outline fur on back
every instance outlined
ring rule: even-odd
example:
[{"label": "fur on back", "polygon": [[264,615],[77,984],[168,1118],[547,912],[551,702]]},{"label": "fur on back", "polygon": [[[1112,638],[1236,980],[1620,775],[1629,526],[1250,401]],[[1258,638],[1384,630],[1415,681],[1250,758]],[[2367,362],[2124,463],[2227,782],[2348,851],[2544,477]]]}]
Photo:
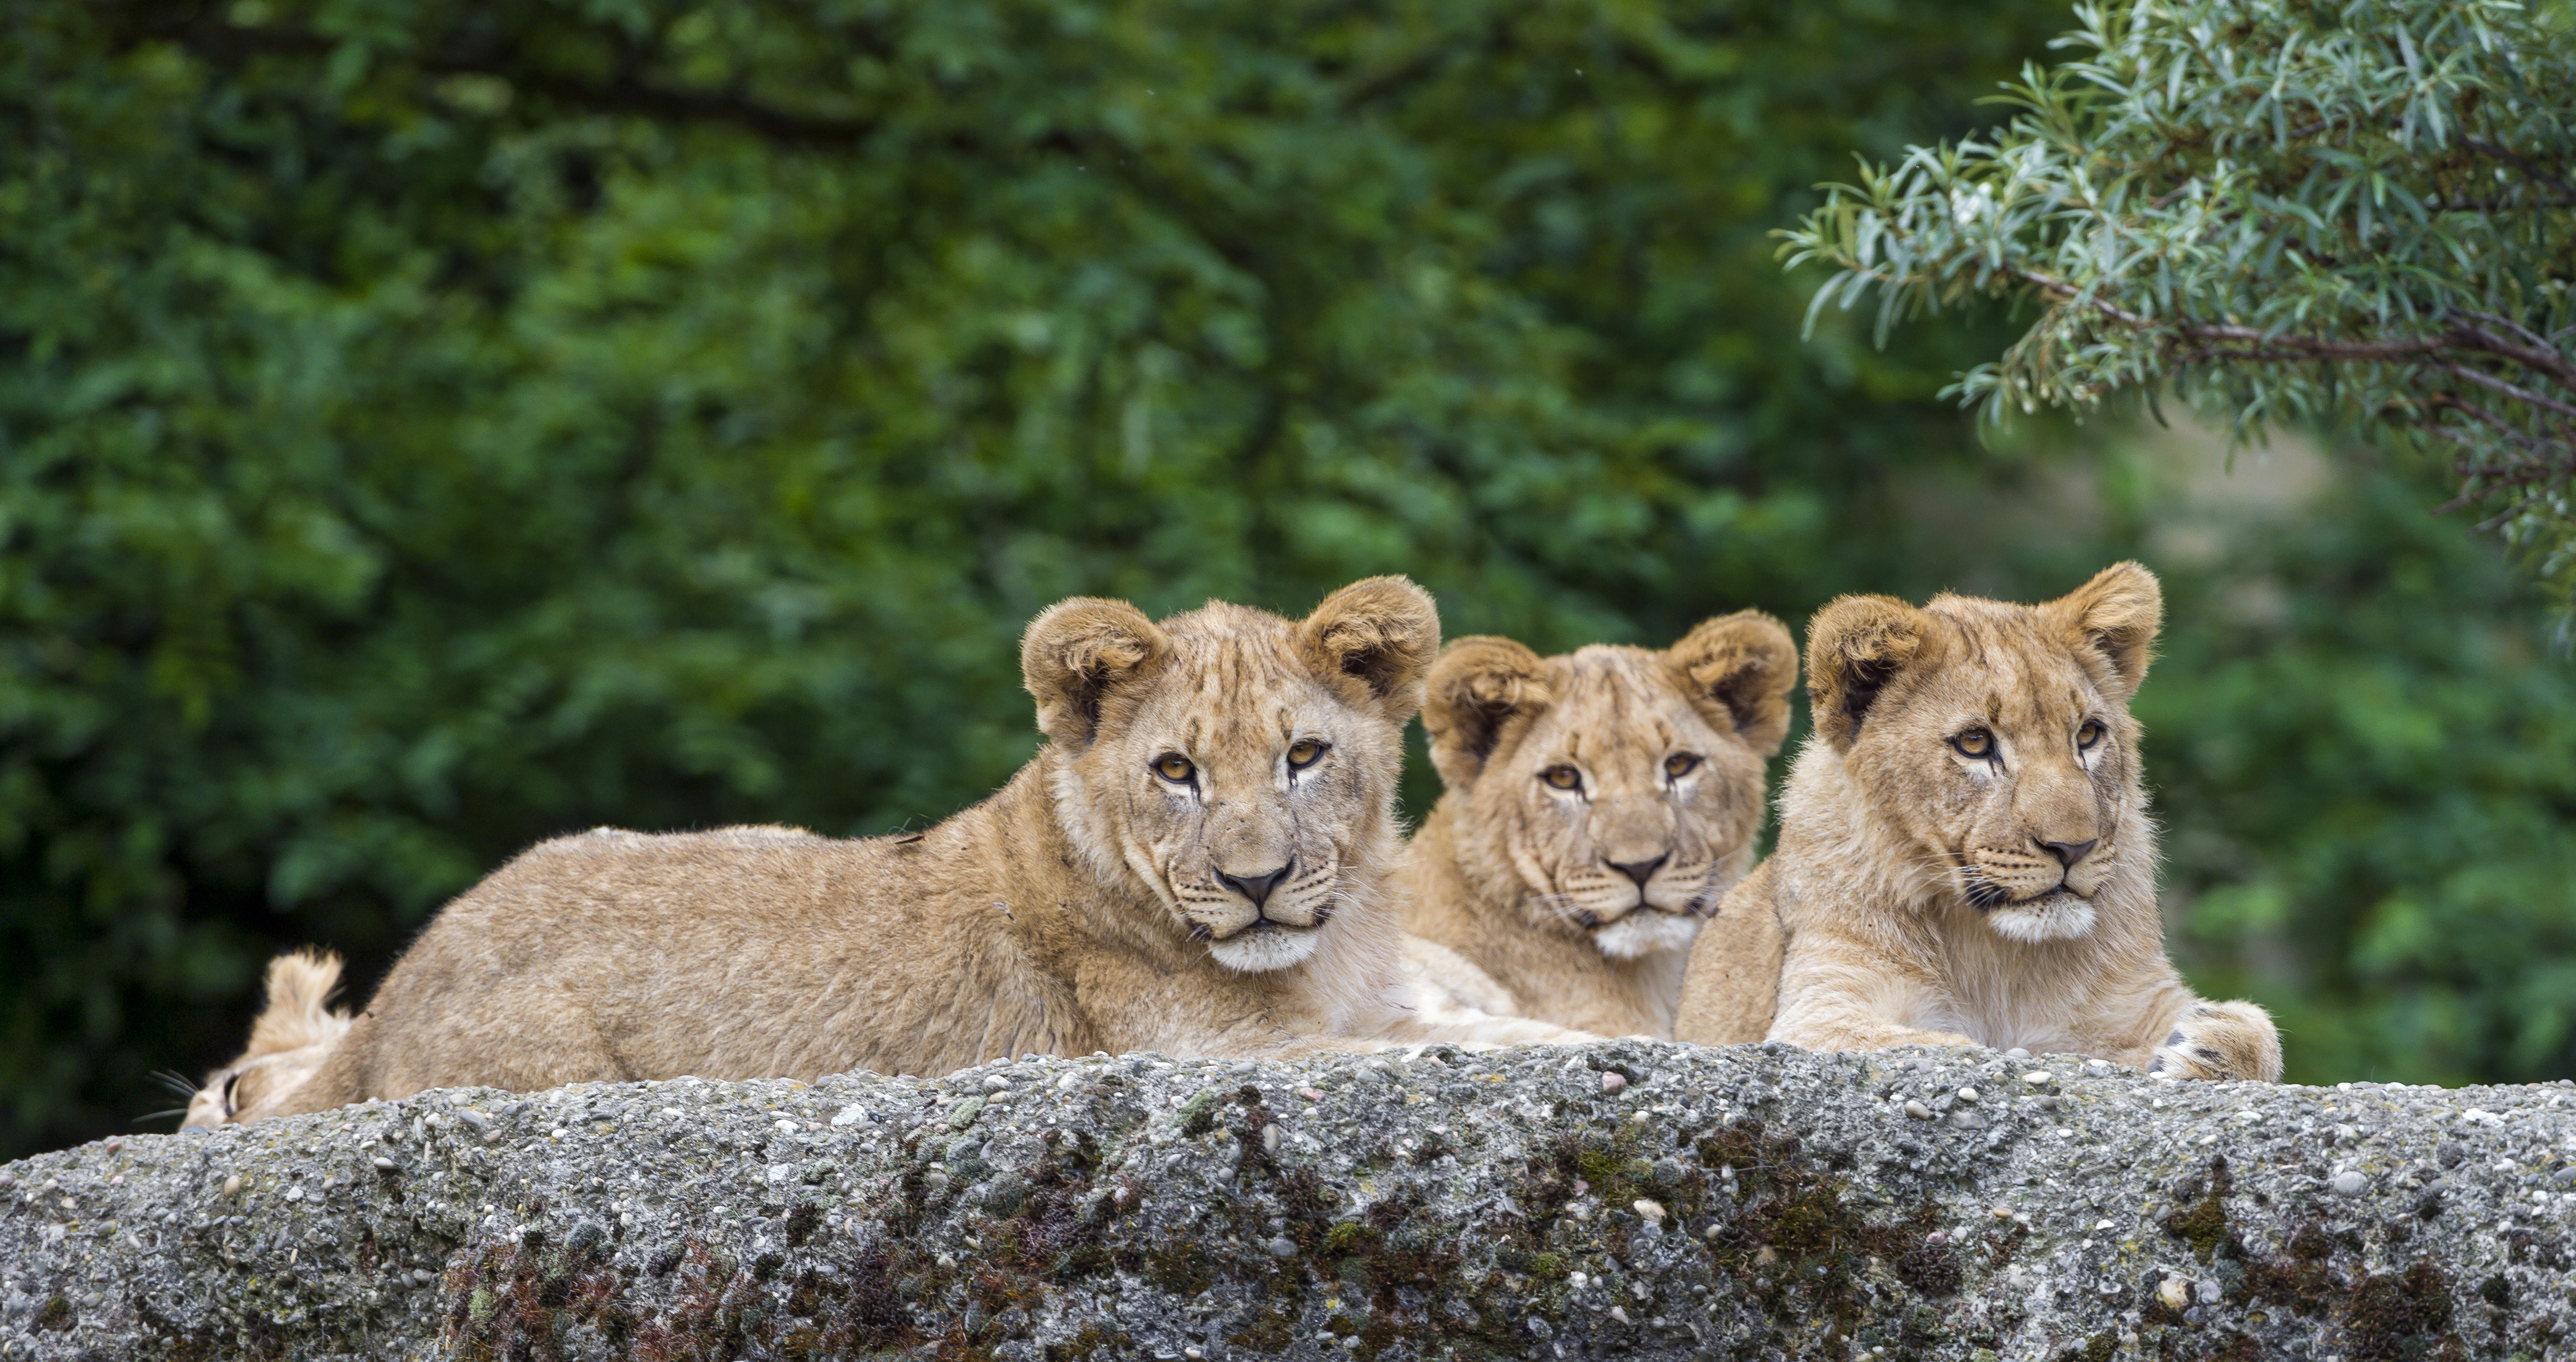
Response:
[{"label": "fur on back", "polygon": [[181,1128],[247,1121],[275,1113],[319,1068],[333,1046],[350,1029],[351,1017],[326,1005],[339,984],[344,964],[335,953],[304,949],[274,958],[266,971],[264,1008],[256,1019],[246,1051],[234,1061],[213,1073],[192,1097]]},{"label": "fur on back", "polygon": [[1703,924],[1747,866],[1762,818],[1766,762],[1784,737],[1798,659],[1788,631],[1769,615],[1747,611],[1705,621],[1668,650],[1600,645],[1545,659],[1507,638],[1475,637],[1453,643],[1432,670],[1423,717],[1446,792],[1410,845],[1401,878],[1406,930],[1430,945],[1414,949],[1414,968],[1455,997],[1493,1011],[1493,999],[1526,1015],[1589,1031],[1671,1037],[1686,963]]},{"label": "fur on back", "polygon": [[2278,1078],[2279,1046],[2268,1017],[2250,1003],[2204,1004],[2181,981],[2164,954],[2155,890],[2158,848],[2138,765],[2139,730],[2127,706],[2145,675],[2161,612],[2159,585],[2142,566],[2124,562],[2059,601],[2031,607],[1945,594],[1919,609],[1887,597],[1843,597],[1809,623],[1807,670],[1817,733],[1800,755],[1782,798],[1782,832],[1773,859],[1734,893],[1746,912],[1768,907],[1788,931],[1773,1038],[1825,1050],[1937,1043],[2082,1053],[2183,1077]]},{"label": "fur on back", "polygon": [[1393,804],[1402,733],[1439,640],[1430,597],[1399,577],[1345,587],[1302,621],[1219,603],[1156,623],[1127,603],[1077,598],[1049,608],[1027,630],[1021,660],[1047,746],[997,794],[920,835],[839,840],[775,826],[657,835],[603,829],[538,845],[450,903],[412,947],[294,1105],[301,1111],[467,1083],[527,1091],[585,1079],[798,1077],[853,1070],[934,1075],[1001,1056],[1105,1050],[1248,1057],[1436,1039],[1502,1044],[1566,1037],[1538,1022],[1472,1017],[1427,1021],[1407,1005],[1385,883],[1399,849]]}]

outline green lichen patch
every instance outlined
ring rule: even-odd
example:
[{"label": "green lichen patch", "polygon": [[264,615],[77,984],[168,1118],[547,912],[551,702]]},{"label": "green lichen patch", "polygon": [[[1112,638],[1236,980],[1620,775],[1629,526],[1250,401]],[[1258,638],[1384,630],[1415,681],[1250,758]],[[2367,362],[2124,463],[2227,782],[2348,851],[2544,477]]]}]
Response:
[{"label": "green lichen patch", "polygon": [[1190,1098],[1177,1113],[1178,1128],[1181,1134],[1188,1137],[1203,1135],[1214,1129],[1216,1121],[1215,1110],[1217,1095],[1213,1089],[1202,1091]]},{"label": "green lichen patch", "polygon": [[2110,1362],[2116,1353],[2118,1341],[2116,1333],[2102,1330],[2059,1350],[2056,1356],[2058,1362]]},{"label": "green lichen patch", "polygon": [[550,1248],[543,1232],[530,1229],[517,1238],[489,1242],[449,1267],[451,1302],[446,1322],[448,1344],[455,1355],[470,1362],[503,1358],[552,1359],[565,1355],[562,1337],[575,1328],[588,1327],[612,1347],[622,1347],[635,1337],[636,1318],[622,1301],[622,1275],[598,1253],[605,1234],[585,1221],[563,1246]]},{"label": "green lichen patch", "polygon": [[787,1281],[783,1307],[768,1284],[783,1274],[785,1255],[764,1255],[746,1266],[702,1242],[690,1241],[673,1264],[657,1259],[646,1271],[669,1288],[656,1305],[601,1254],[573,1243],[551,1251],[533,1232],[523,1240],[487,1244],[451,1266],[446,1342],[457,1358],[540,1362],[603,1351],[653,1362],[710,1362],[763,1352],[788,1357],[842,1356],[918,1343],[920,1335],[892,1280],[892,1264],[882,1256],[862,1259],[845,1272],[804,1271]]},{"label": "green lichen patch", "polygon": [[1111,1210],[1107,1200],[1093,1195],[1101,1157],[1100,1147],[1089,1133],[1048,1131],[1041,1136],[1039,1157],[1026,1172],[1013,1178],[1005,1195],[986,1194],[986,1208],[998,1216],[986,1231],[987,1264],[1019,1275],[1063,1281],[1093,1275],[1110,1267],[1110,1256],[1100,1242],[1100,1226]]},{"label": "green lichen patch", "polygon": [[2245,1283],[2248,1293],[2285,1307],[2302,1316],[2315,1316],[2329,1311],[2340,1299],[2344,1290],[2335,1277],[2329,1261],[2336,1245],[2320,1227],[2310,1221],[2293,1230],[2280,1257],[2251,1256],[2245,1265]]},{"label": "green lichen patch", "polygon": [[1251,1349],[1263,1353],[1274,1353],[1284,1350],[1294,1338],[1296,1330],[1296,1318],[1291,1312],[1275,1302],[1262,1307],[1242,1328],[1227,1340],[1235,1346]]},{"label": "green lichen patch", "polygon": [[[1070,1339],[1044,1346],[1045,1362],[1074,1362],[1091,1357],[1105,1349],[1113,1356],[1122,1356],[1133,1352],[1133,1340],[1126,1332],[1095,1324],[1087,1325]],[[1288,1335],[1283,1332],[1279,1342],[1284,1345]]]},{"label": "green lichen patch", "polygon": [[[1969,1277],[1963,1250],[1983,1248],[1990,1264],[2008,1258],[2016,1242],[2011,1228],[1973,1234],[1943,1230],[1940,1208],[1927,1200],[1903,1215],[1869,1215],[1840,1160],[1809,1150],[1796,1135],[1774,1134],[1758,1119],[1739,1118],[1701,1138],[1696,1148],[1700,1165],[1659,1188],[1685,1231],[1698,1231],[1712,1277],[1730,1294],[1756,1302],[1773,1325],[1773,1345],[1790,1349],[1835,1346],[1866,1331],[1873,1339],[1894,1338],[1911,1349],[1948,1335],[1938,1301],[1960,1292]],[[1614,1194],[1626,1192],[1656,1165],[1631,1157],[1592,1163],[1610,1173]]]},{"label": "green lichen patch", "polygon": [[2400,1273],[2364,1275],[2353,1287],[2339,1317],[2345,1355],[2355,1362],[2411,1362],[2419,1358],[2467,1358],[2462,1342],[2450,1332],[2454,1308],[2449,1278],[2429,1261],[2418,1261]]},{"label": "green lichen patch", "polygon": [[2229,1257],[2243,1258],[2242,1247],[2236,1243],[2224,1202],[2233,1189],[2233,1180],[2225,1156],[2213,1156],[2207,1178],[2189,1178],[2179,1190],[2178,1198],[2191,1203],[2166,1215],[2161,1222],[2165,1231],[2189,1245],[2195,1256],[2203,1263],[2212,1262],[2223,1248],[2229,1250]]}]

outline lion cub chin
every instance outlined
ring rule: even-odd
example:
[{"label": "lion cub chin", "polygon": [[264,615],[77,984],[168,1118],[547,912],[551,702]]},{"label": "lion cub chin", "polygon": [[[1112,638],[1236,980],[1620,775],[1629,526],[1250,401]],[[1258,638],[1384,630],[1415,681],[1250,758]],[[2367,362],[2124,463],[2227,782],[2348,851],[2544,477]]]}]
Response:
[{"label": "lion cub chin", "polygon": [[2278,1080],[2279,1040],[2268,1015],[2250,1002],[2206,1003],[2191,994],[2165,956],[2155,890],[2158,857],[2128,704],[2144,677],[2162,613],[2158,582],[2143,566],[2123,562],[2062,599],[2035,607],[1946,595],[1919,609],[1887,597],[1842,597],[1809,623],[1807,667],[1817,734],[1799,757],[1781,801],[1781,833],[1775,854],[1729,896],[1729,909],[1775,911],[1789,933],[1771,1038],[1817,1049],[1868,1049],[1910,1044],[1971,1044],[2090,1055],[2180,1078]]},{"label": "lion cub chin", "polygon": [[[1443,653],[1430,674],[1423,718],[1446,792],[1409,846],[1398,879],[1412,967],[1427,986],[1464,1005],[1610,1034],[1673,1037],[1684,965],[1727,889],[1742,873],[1761,822],[1766,762],[1783,739],[1798,658],[1788,630],[1767,615],[1749,610],[1704,622],[1666,651],[1600,645],[1546,659],[1508,638],[1462,638]],[[1759,1040],[1770,1018],[1779,936],[1767,912],[1752,921],[1717,924],[1720,953],[1758,957],[1758,998],[1731,1039]]]},{"label": "lion cub chin", "polygon": [[307,1111],[461,1084],[532,1090],[592,1079],[813,1077],[848,1070],[933,1074],[1020,1053],[1155,1050],[1174,1055],[1262,1057],[1439,1040],[1488,1045],[1591,1038],[1540,1022],[1411,1008],[1384,883],[1400,851],[1394,804],[1403,730],[1438,648],[1439,620],[1428,594],[1401,578],[1375,578],[1338,591],[1301,622],[1219,602],[1157,623],[1124,602],[1075,598],[1044,611],[1025,634],[1022,666],[1048,746],[995,796],[920,835],[837,841],[775,826],[659,836],[605,829],[544,843],[506,865],[443,909],[304,1085],[272,1111]]}]

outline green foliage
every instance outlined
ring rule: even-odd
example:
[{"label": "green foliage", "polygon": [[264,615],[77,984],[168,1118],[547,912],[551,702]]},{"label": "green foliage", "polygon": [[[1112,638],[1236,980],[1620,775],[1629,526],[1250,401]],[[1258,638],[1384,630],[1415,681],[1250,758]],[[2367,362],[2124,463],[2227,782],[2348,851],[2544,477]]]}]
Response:
[{"label": "green foliage", "polygon": [[2061,41],[2093,55],[2025,75],[2006,100],[2024,111],[1994,137],[1911,149],[1893,171],[1864,168],[1788,236],[1791,256],[1840,267],[1815,301],[1851,306],[1876,289],[1879,325],[1973,294],[2035,301],[2040,318],[2000,361],[1970,370],[1956,391],[1998,413],[2174,385],[2210,416],[2248,433],[2271,421],[2357,423],[2373,434],[2440,450],[2453,469],[2458,503],[2483,505],[2576,610],[2576,521],[2567,497],[2576,450],[2576,54],[2567,7],[2494,1],[2356,0],[2336,6],[2303,0],[2110,0],[2078,6],[2081,28]]},{"label": "green foliage", "polygon": [[2251,989],[2277,1010],[2292,1080],[2535,1081],[2576,1071],[2576,690],[2563,658],[2550,656],[2529,589],[2501,559],[2422,510],[2431,478],[2376,475],[2339,487],[2295,536],[2248,530],[2235,553],[2176,584],[2205,603],[2194,628],[2177,633],[2139,700],[2170,847],[2166,908],[2208,984]]},{"label": "green foliage", "polygon": [[1352,576],[1404,570],[1440,592],[1453,631],[1506,630],[1547,648],[1606,638],[1668,641],[1705,613],[1912,581],[1874,470],[1973,462],[1968,432],[1924,395],[1976,349],[1943,336],[1882,356],[1847,334],[1791,344],[1803,295],[1771,265],[1765,233],[1856,142],[1894,151],[1893,128],[1968,129],[1970,101],[2055,21],[2036,3],[1956,3],[1935,41],[1876,0],[1798,6],[1562,0],[1309,7],[1241,3],[430,4],[0,0],[0,954],[0,1152],[116,1128],[151,1105],[146,1069],[212,1065],[238,1042],[262,956],[305,940],[350,951],[359,994],[437,902],[536,837],[604,822],[658,828],[769,819],[852,833],[939,819],[1002,781],[1035,742],[1014,645],[1025,619],[1066,593],[1122,594],[1157,612],[1219,596],[1298,611]]},{"label": "green foliage", "polygon": [[[1120,594],[1160,612],[1216,595],[1296,611],[1358,574],[1403,570],[1438,592],[1450,632],[1505,631],[1549,651],[1603,639],[1664,643],[1705,615],[1755,603],[1791,621],[1842,590],[2050,597],[2131,552],[2167,573],[2173,630],[2144,698],[2189,963],[2285,1013],[2296,1071],[2326,1077],[2576,1072],[2546,999],[2562,960],[2564,796],[2537,735],[2568,732],[2566,671],[2528,645],[2532,603],[2464,536],[2396,516],[2378,475],[2247,540],[2301,627],[2235,622],[2237,569],[2186,563],[2157,547],[2180,506],[2120,450],[2080,462],[2044,423],[1988,450],[1932,390],[2010,338],[2001,325],[1913,330],[1882,352],[1832,312],[1798,345],[1807,287],[1779,272],[1767,234],[1850,154],[1975,128],[1973,101],[2063,21],[2054,5],[1447,0],[1361,9],[1193,3],[322,3],[0,3],[0,794],[0,1155],[137,1125],[156,1065],[200,1071],[239,1045],[265,955],[307,941],[348,950],[359,995],[438,902],[534,839],[575,828],[783,821],[848,834],[937,820],[1001,782],[1036,742],[1014,648],[1025,619],[1066,593]],[[2418,733],[2420,698],[2456,750],[2441,760],[2381,735]],[[2496,1023],[2512,997],[2542,999],[2530,1041]],[[2340,818],[2417,836],[2342,841]]]}]

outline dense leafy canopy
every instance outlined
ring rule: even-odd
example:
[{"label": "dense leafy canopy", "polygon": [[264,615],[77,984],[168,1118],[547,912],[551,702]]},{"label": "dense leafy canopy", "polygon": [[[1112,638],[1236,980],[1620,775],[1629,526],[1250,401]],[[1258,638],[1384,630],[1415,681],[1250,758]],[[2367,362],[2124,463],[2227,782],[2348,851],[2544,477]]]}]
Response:
[{"label": "dense leafy canopy", "polygon": [[[238,1042],[264,955],[309,940],[350,951],[361,992],[437,902],[536,837],[607,821],[653,829],[761,819],[857,833],[938,819],[1005,779],[1036,741],[1013,665],[1020,625],[1065,593],[1121,594],[1160,612],[1216,595],[1294,610],[1357,574],[1407,571],[1437,591],[1451,632],[1506,631],[1548,650],[1600,639],[1664,642],[1706,614],[1759,603],[1791,621],[1839,590],[2056,595],[2110,558],[2139,550],[2173,574],[2174,657],[2150,683],[2151,773],[2176,789],[2177,868],[2200,965],[2367,1038],[2313,1054],[2382,1075],[2564,1071],[2565,1027],[2502,1033],[2474,994],[2542,984],[2564,900],[2533,900],[2478,952],[2450,927],[2565,862],[2560,843],[2490,835],[2473,805],[2564,823],[2564,783],[2513,749],[2570,713],[2564,672],[2526,644],[2532,607],[2469,545],[2331,500],[2256,535],[2302,625],[2226,626],[2231,572],[2159,563],[2152,531],[2172,502],[2118,453],[2080,515],[2052,493],[2069,454],[2045,434],[1986,450],[1933,390],[2009,331],[1919,328],[1882,353],[1830,316],[1812,345],[1796,341],[1811,283],[1780,275],[1767,236],[1859,149],[1974,130],[1974,100],[2064,22],[2052,5],[1447,0],[1362,7],[1189,3],[326,3],[0,2],[0,792],[0,1154],[118,1128],[156,1104],[146,1071],[217,1063]],[[2368,660],[2383,679],[2341,711],[2358,732],[2411,734],[2418,689],[2438,680],[2472,779],[2404,744],[2349,750],[2259,678],[2327,688]],[[2459,801],[2448,832],[2352,859],[2335,828],[2409,819],[2429,801]],[[2323,819],[2306,771],[2250,758],[2292,753],[2350,797]],[[2392,542],[2428,565],[2407,591],[2382,586]],[[2451,1017],[2430,1041],[2389,1021],[2404,1006]],[[2240,950],[2282,936],[2308,954]]]},{"label": "dense leafy canopy", "polygon": [[534,837],[605,821],[656,828],[758,818],[850,833],[939,818],[1002,781],[1035,742],[1015,668],[1017,630],[1043,604],[1075,591],[1128,596],[1159,612],[1219,596],[1297,610],[1357,574],[1408,571],[1442,593],[1453,630],[1505,629],[1544,644],[1676,635],[1701,613],[1875,583],[1890,565],[1845,543],[1871,468],[1974,456],[1967,434],[1923,399],[1968,350],[1802,352],[1792,341],[1799,291],[1768,258],[1778,207],[1879,127],[1964,126],[1968,99],[2050,23],[2040,7],[1988,4],[1936,44],[1875,5],[1432,3],[1354,8],[1198,3],[149,4],[9,3],[0,60],[0,597],[0,871],[6,1144],[117,1122],[148,1106],[143,1070],[219,1060],[271,945],[316,938],[354,953],[362,985],[435,903]]},{"label": "dense leafy canopy", "polygon": [[1967,294],[2004,294],[2036,300],[2042,315],[2000,361],[1972,369],[1960,389],[2000,410],[2074,404],[2172,382],[2212,416],[2251,432],[2272,421],[2352,423],[2431,444],[2453,468],[2459,503],[2484,505],[2563,595],[2576,590],[2576,517],[2567,498],[2576,467],[2576,37],[2567,7],[2500,0],[2107,0],[2077,8],[2083,26],[2064,41],[2092,55],[2026,74],[2009,99],[2025,111],[1992,138],[1912,149],[1892,172],[1868,169],[1790,234],[1794,255],[1842,267],[1816,301],[1850,304],[1877,290],[1880,324]]},{"label": "dense leafy canopy", "polygon": [[[2135,708],[2149,732],[2147,768],[2166,830],[2165,908],[2182,957],[2204,987],[2257,997],[2276,1011],[2293,1080],[2530,1081],[2576,1073],[2576,691],[2564,654],[2546,646],[2529,580],[2455,522],[2426,514],[2442,479],[2431,469],[2407,477],[2371,476],[2332,486],[2289,521],[2225,501],[2171,499],[2143,505],[2141,549],[2161,565],[2183,611]],[[2187,533],[2217,528],[2225,550],[2207,559],[2183,550]]]}]

